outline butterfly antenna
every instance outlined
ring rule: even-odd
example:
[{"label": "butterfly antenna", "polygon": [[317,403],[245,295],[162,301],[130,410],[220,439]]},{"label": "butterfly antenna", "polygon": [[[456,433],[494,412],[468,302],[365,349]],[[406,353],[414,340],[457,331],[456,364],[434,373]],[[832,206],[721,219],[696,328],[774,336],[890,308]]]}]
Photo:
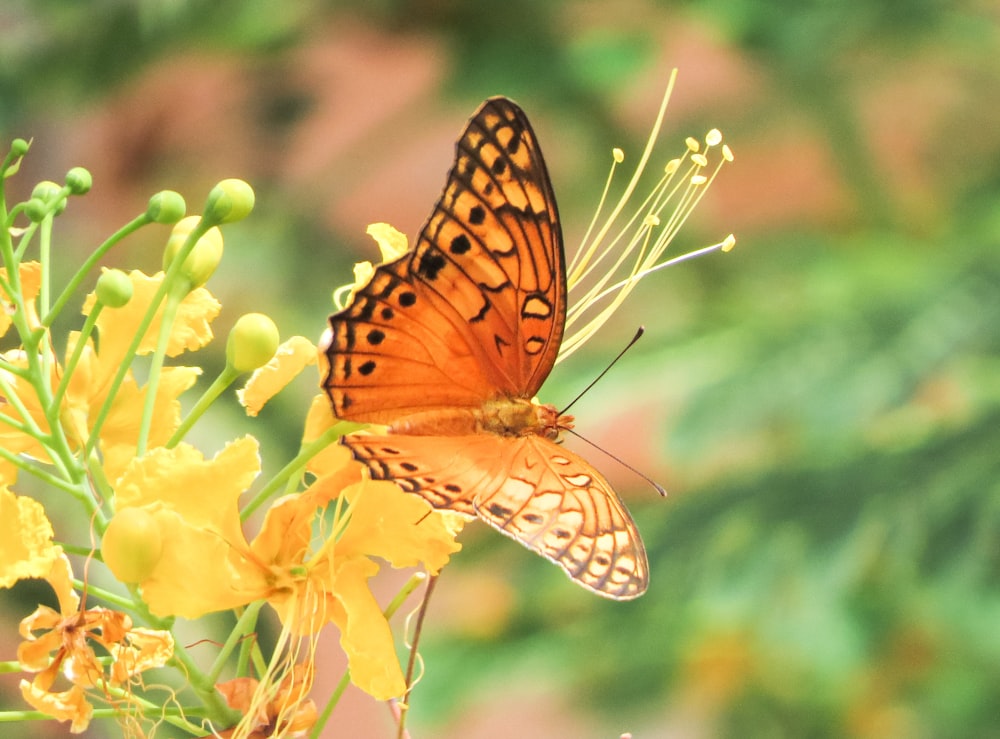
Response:
[{"label": "butterfly antenna", "polygon": [[644,332],[644,326],[639,326],[635,335],[629,342],[598,376],[591,381],[572,401],[559,412],[560,416],[565,414],[574,405],[606,374],[640,338]]},{"label": "butterfly antenna", "polygon": [[564,429],[594,448],[600,451],[651,485],[662,497],[666,497],[667,493],[666,489],[651,478],[625,461],[571,429]]},{"label": "butterfly antenna", "polygon": [[[562,416],[605,375],[644,334],[644,326],[639,326],[634,336],[628,343],[598,376],[594,379],[566,406],[558,414]],[[567,429],[570,433],[606,455],[650,484],[662,497],[667,495],[665,488],[637,469],[620,458],[609,452],[571,429]]]}]

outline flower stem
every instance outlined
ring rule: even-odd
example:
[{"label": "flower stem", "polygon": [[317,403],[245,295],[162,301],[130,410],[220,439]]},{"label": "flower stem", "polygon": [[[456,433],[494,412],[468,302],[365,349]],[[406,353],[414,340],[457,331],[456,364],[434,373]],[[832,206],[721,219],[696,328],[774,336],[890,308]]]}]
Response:
[{"label": "flower stem", "polygon": [[148,214],[144,213],[131,221],[117,231],[97,248],[84,262],[68,283],[49,311],[45,313],[41,320],[42,325],[49,327],[79,287],[85,277],[109,249],[129,235],[151,222]]},{"label": "flower stem", "polygon": [[253,633],[255,629],[260,610],[266,601],[259,600],[251,603],[244,609],[237,622],[216,658],[214,663],[207,673],[207,677],[213,685],[218,682],[218,678],[225,667],[231,653],[247,634]]},{"label": "flower stem", "polygon": [[206,391],[202,395],[165,445],[166,448],[174,448],[184,437],[190,429],[205,412],[212,403],[239,377],[240,373],[227,365]]},{"label": "flower stem", "polygon": [[170,337],[180,304],[189,291],[185,280],[174,283],[174,288],[168,291],[162,315],[157,345],[151,359],[145,391],[145,397],[138,438],[136,456],[145,456],[156,403],[158,385]]},{"label": "flower stem", "polygon": [[351,424],[337,423],[310,443],[304,445],[297,456],[283,467],[254,497],[241,512],[241,520],[244,521],[274,493],[281,488],[285,481],[300,470],[313,457],[345,433],[345,429],[357,424]]}]

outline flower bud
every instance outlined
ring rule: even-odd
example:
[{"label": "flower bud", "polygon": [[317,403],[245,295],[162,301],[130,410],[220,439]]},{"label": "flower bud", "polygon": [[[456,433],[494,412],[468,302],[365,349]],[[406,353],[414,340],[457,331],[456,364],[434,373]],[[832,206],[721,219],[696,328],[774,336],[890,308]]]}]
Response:
[{"label": "flower bud", "polygon": [[153,514],[143,508],[130,507],[118,511],[109,522],[102,541],[101,551],[104,562],[118,580],[124,583],[139,583],[145,580],[152,574],[162,555],[163,546],[162,535]]},{"label": "flower bud", "polygon": [[[213,227],[198,240],[180,268],[179,274],[190,282],[192,289],[203,285],[214,272],[222,258],[223,248],[223,238],[221,232],[217,227]],[[187,216],[176,223],[169,238],[164,252],[163,265],[164,271],[168,270],[189,236],[201,220],[198,216]]]},{"label": "flower bud", "polygon": [[54,182],[48,181],[41,181],[33,188],[31,199],[36,199],[41,201],[47,206],[55,200],[59,203],[52,212],[52,216],[58,216],[66,209],[66,202],[64,197],[62,197],[62,187]]},{"label": "flower bud", "polygon": [[227,362],[230,367],[240,373],[249,372],[261,367],[273,358],[278,348],[280,339],[277,327],[268,316],[258,313],[248,313],[238,319],[228,337],[226,351]]},{"label": "flower bud", "polygon": [[48,211],[48,204],[41,199],[32,197],[25,205],[24,212],[27,218],[34,223],[42,221]]},{"label": "flower bud", "polygon": [[133,283],[124,271],[117,269],[106,269],[98,279],[95,289],[97,300],[104,305],[111,308],[119,308],[125,305],[131,300],[133,293]]},{"label": "flower bud", "polygon": [[30,147],[30,143],[22,138],[14,138],[11,144],[10,151],[14,157],[23,157],[28,151]]},{"label": "flower bud", "polygon": [[74,167],[68,171],[65,180],[66,185],[72,194],[77,195],[82,195],[87,193],[92,187],[92,175],[88,170],[82,167]]},{"label": "flower bud", "polygon": [[147,216],[154,222],[164,224],[174,224],[184,217],[186,210],[186,204],[183,197],[175,191],[165,190],[152,196],[149,201],[146,212]]},{"label": "flower bud", "polygon": [[210,191],[205,208],[204,217],[207,222],[217,224],[235,222],[243,219],[252,211],[255,201],[254,191],[249,184],[242,180],[230,178],[221,181]]}]

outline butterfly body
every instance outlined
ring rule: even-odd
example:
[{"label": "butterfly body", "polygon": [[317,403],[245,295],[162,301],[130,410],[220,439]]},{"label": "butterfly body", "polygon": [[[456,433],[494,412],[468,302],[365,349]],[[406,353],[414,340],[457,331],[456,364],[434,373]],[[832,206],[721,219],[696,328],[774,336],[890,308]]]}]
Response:
[{"label": "butterfly body", "polygon": [[498,398],[484,402],[481,407],[444,409],[420,412],[398,419],[389,425],[387,433],[394,434],[437,436],[457,436],[477,434],[485,434],[506,437],[517,437],[535,434],[554,441],[558,440],[561,431],[572,428],[573,416],[561,416],[553,405],[536,403],[522,398]]},{"label": "butterfly body", "polygon": [[388,426],[386,434],[353,433],[342,439],[375,479],[393,479],[405,490],[421,495],[433,506],[480,519],[560,565],[576,582],[608,598],[631,599],[645,591],[648,577],[645,553],[636,526],[608,482],[586,460],[556,444],[561,431],[571,429],[573,418],[533,399],[555,364],[565,325],[566,273],[556,202],[537,141],[521,109],[505,98],[491,98],[477,111],[458,140],[456,158],[443,193],[411,252],[380,266],[343,311],[332,316],[324,349],[329,368],[323,383],[338,418]]}]

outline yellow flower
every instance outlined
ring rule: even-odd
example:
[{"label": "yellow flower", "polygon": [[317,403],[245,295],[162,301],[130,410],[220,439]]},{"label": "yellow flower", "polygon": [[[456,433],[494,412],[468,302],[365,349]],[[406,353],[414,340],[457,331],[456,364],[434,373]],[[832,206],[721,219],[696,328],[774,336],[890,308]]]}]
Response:
[{"label": "yellow flower", "polygon": [[[79,733],[87,729],[93,710],[87,695],[88,688],[127,687],[145,670],[165,665],[173,653],[173,639],[169,632],[132,627],[132,621],[127,614],[100,607],[79,610],[79,598],[72,588],[72,574],[68,560],[62,553],[53,563],[45,577],[55,590],[59,604],[59,612],[42,605],[20,623],[20,633],[24,641],[18,646],[18,660],[23,670],[38,673],[32,681],[22,680],[20,686],[23,698],[36,709],[62,721],[71,721],[71,733]],[[70,688],[64,691],[53,691],[52,687],[61,672],[71,682]],[[95,644],[112,657],[107,672],[94,651]]]},{"label": "yellow flower", "polygon": [[[134,287],[134,298],[121,308],[104,308],[96,322],[99,333],[98,350],[88,340],[69,380],[63,402],[62,417],[72,446],[77,449],[86,442],[99,412],[107,399],[114,378],[124,360],[127,349],[163,277],[162,272],[149,278],[136,270],[129,275]],[[136,452],[141,416],[148,388],[139,386],[130,369],[115,395],[107,418],[101,430],[99,448],[104,458],[105,473],[110,480],[115,480]],[[203,287],[190,292],[181,304],[171,332],[167,352],[171,356],[203,346],[213,338],[209,325],[219,311],[220,305]],[[161,372],[156,391],[154,418],[148,442],[150,446],[164,445],[181,422],[179,396],[193,385],[201,371],[198,367],[164,367]],[[6,383],[28,414],[28,419],[23,418],[16,408],[0,394],[0,412],[16,423],[33,423],[44,433],[50,432],[46,415],[35,390],[25,378],[5,372]],[[0,423],[0,444],[13,454],[26,454],[42,460],[49,459],[46,451],[34,436]],[[150,353],[154,348],[160,321],[156,318],[139,347],[139,354]],[[15,367],[28,367],[27,357],[22,353],[9,352],[4,358]],[[73,331],[68,339],[67,358],[77,349],[79,334]],[[55,389],[63,373],[62,368],[54,368],[51,384]],[[92,310],[95,300],[93,293],[85,301],[84,312]]]},{"label": "yellow flower", "polygon": [[[311,462],[309,469],[315,479],[304,491],[277,499],[267,512],[259,533],[249,544],[242,531],[237,501],[259,472],[256,441],[249,437],[231,443],[213,459],[205,461],[197,450],[183,444],[173,449],[154,449],[144,457],[133,460],[117,483],[116,507],[143,506],[159,524],[163,548],[158,562],[140,588],[153,614],[191,618],[264,599],[277,611],[289,635],[311,637],[330,620],[339,627],[355,684],[380,699],[401,695],[405,687],[389,627],[366,581],[380,570],[374,556],[400,568],[421,565],[436,574],[460,546],[454,540],[459,529],[451,518],[433,511],[423,499],[403,493],[394,483],[368,481],[344,447],[331,447]],[[315,410],[309,432],[318,433],[334,422],[327,404],[316,402],[313,409],[325,408],[323,424],[315,420],[321,411]]]}]

